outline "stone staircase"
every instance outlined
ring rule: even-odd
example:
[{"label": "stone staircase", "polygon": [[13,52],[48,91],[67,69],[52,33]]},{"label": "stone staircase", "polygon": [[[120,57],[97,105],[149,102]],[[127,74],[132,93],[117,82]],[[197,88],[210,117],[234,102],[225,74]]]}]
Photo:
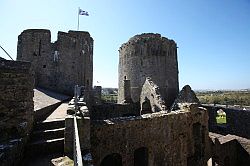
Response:
[{"label": "stone staircase", "polygon": [[27,147],[26,154],[26,156],[43,155],[56,153],[63,154],[64,148],[64,138],[65,120],[63,119],[56,119],[52,120],[47,120],[42,122],[38,122],[34,125],[34,129],[30,138],[30,142]]}]

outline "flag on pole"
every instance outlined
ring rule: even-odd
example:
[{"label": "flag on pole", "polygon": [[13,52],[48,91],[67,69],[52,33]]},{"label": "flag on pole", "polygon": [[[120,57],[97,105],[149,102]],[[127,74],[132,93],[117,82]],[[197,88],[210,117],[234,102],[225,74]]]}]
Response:
[{"label": "flag on pole", "polygon": [[83,10],[79,8],[79,13],[77,14],[82,15],[89,16],[89,13],[88,12]]}]

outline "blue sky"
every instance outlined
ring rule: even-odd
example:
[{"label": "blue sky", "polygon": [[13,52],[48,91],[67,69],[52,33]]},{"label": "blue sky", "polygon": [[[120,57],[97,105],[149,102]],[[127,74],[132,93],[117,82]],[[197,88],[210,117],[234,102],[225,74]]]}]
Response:
[{"label": "blue sky", "polygon": [[[180,88],[187,84],[191,85],[192,89],[235,89],[250,88],[250,0],[168,0],[81,0],[0,0],[0,7],[1,24],[0,29],[0,45],[6,49],[16,59],[16,51],[17,37],[23,30],[35,28],[50,29],[52,33],[52,41],[56,41],[57,31],[77,30],[77,9],[78,7],[89,12],[90,16],[80,16],[80,30],[89,31],[94,40],[94,86],[98,80],[103,87],[118,87],[118,50],[122,43],[127,42],[129,38],[137,34],[149,32],[160,33],[161,35],[175,40],[178,46],[179,76]],[[9,59],[1,49],[0,56]]]}]

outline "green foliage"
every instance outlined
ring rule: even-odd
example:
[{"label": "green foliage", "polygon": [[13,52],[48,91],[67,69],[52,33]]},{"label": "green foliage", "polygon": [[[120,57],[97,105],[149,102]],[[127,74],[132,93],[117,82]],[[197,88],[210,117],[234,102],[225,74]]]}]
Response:
[{"label": "green foliage", "polygon": [[110,94],[108,95],[103,95],[102,93],[101,99],[104,101],[108,102],[117,103],[117,95]]},{"label": "green foliage", "polygon": [[223,124],[227,123],[226,120],[226,116],[217,116],[216,119],[217,124]]},{"label": "green foliage", "polygon": [[214,104],[231,105],[249,106],[250,106],[250,92],[248,91],[209,91],[205,92],[196,92],[196,94],[199,99],[201,103],[208,104]]}]

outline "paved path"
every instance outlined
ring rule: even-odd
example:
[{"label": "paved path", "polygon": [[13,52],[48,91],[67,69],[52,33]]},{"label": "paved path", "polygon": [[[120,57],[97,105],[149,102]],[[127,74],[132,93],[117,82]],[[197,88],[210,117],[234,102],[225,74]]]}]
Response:
[{"label": "paved path", "polygon": [[36,89],[34,89],[34,98],[33,96],[34,104],[34,110],[36,111],[43,108],[48,106],[51,105],[55,104],[62,101],[69,99],[69,96],[64,95],[62,94],[56,93],[51,91],[38,88]]},{"label": "paved path", "polygon": [[[60,153],[54,153],[46,155],[35,156],[31,159],[29,159],[21,164],[21,166],[54,166],[53,162],[52,164],[52,159],[57,159],[59,157],[63,157],[63,151],[60,155]],[[51,115],[47,117],[48,118],[44,121],[52,121],[58,119],[65,119],[67,112],[68,102],[63,102],[59,107],[55,109]],[[59,165],[61,164],[57,164],[55,165]],[[70,165],[73,166],[73,164]],[[64,165],[66,166],[65,163]],[[62,163],[61,165],[63,165]]]},{"label": "paved path", "polygon": [[62,103],[50,116],[48,116],[46,120],[61,119],[65,119],[65,118],[67,114],[67,112],[68,102],[66,102]]},{"label": "paved path", "polygon": [[[37,111],[45,107],[59,103],[68,99],[69,99],[69,96],[64,95],[50,91],[41,89],[34,89],[34,99],[33,97],[34,103],[34,110]],[[31,159],[24,160],[22,164],[21,162],[21,166],[54,166],[54,164],[50,161],[53,159],[64,156],[63,155],[63,151],[61,154],[59,153],[54,154],[54,153],[47,155],[43,155],[35,156]],[[53,111],[46,119],[45,121],[52,121],[58,119],[65,119],[67,112],[68,102],[63,102],[60,106]]]}]

